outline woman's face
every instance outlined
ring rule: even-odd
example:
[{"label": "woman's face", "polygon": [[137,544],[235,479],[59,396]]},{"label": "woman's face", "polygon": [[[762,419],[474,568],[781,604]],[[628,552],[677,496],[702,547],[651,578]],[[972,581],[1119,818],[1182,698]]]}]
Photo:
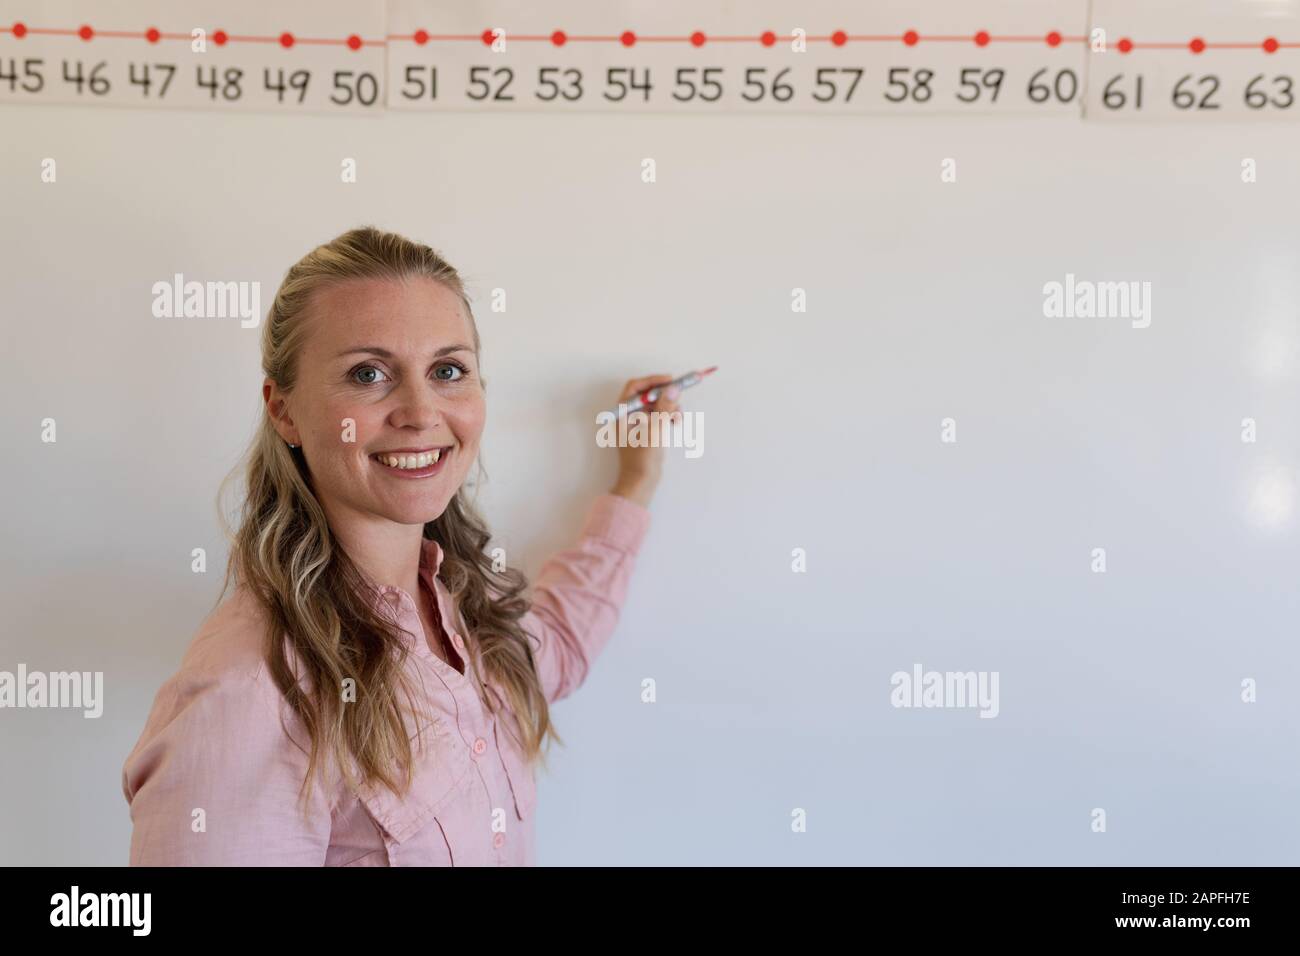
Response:
[{"label": "woman's face", "polygon": [[[285,416],[276,427],[284,439],[302,447],[315,490],[332,524],[383,521],[420,525],[441,515],[464,480],[477,454],[487,412],[469,318],[459,297],[439,282],[420,276],[402,281],[387,279],[348,280],[317,291],[308,308],[309,329],[299,359],[296,387],[287,397],[270,383],[265,388],[272,414],[276,414],[275,399],[285,399]],[[436,466],[402,471],[379,459],[390,453],[405,456],[412,465],[418,452],[442,449]]]}]

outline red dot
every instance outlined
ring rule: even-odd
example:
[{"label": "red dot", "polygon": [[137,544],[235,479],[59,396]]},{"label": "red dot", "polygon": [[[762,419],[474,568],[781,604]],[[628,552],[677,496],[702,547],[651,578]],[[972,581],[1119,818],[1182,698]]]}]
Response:
[{"label": "red dot", "polygon": [[493,31],[489,29],[482,32],[482,40],[485,45],[491,45],[493,41]]},{"label": "red dot", "polygon": [[1132,41],[1128,38],[1121,38],[1118,42],[1117,47],[1120,53],[1129,53],[1133,47]]},{"label": "red dot", "polygon": [[1273,53],[1277,51],[1279,47],[1279,43],[1277,39],[1269,36],[1263,43],[1263,49],[1269,53]]},{"label": "red dot", "polygon": [[22,38],[26,35],[27,29],[24,23],[18,22],[13,25],[12,31],[15,38]]},{"label": "red dot", "polygon": [[917,44],[919,37],[916,31],[908,30],[903,36],[903,41],[906,45],[913,46]]},{"label": "red dot", "polygon": [[620,38],[622,44],[626,47],[630,47],[634,45],[636,41],[636,35],[631,31],[625,31]]},{"label": "red dot", "polygon": [[704,45],[706,38],[703,32],[697,31],[690,36],[690,42],[697,47]]},{"label": "red dot", "polygon": [[1046,37],[1046,42],[1049,46],[1054,47],[1059,46],[1062,41],[1062,37],[1060,33],[1055,31],[1049,32]]},{"label": "red dot", "polygon": [[285,32],[280,35],[279,40],[280,45],[285,48],[291,48],[294,43],[294,38],[292,34],[288,32]]},{"label": "red dot", "polygon": [[228,35],[222,30],[217,30],[213,35],[214,42],[219,46],[224,45],[228,39]]},{"label": "red dot", "polygon": [[1189,48],[1191,52],[1199,54],[1205,50],[1205,41],[1199,37],[1191,40],[1189,44]]},{"label": "red dot", "polygon": [[562,31],[557,30],[553,32],[551,39],[553,44],[558,47],[564,45],[567,39],[566,34]]},{"label": "red dot", "polygon": [[417,45],[423,45],[427,43],[429,38],[428,32],[422,29],[418,29],[414,34],[414,40]]},{"label": "red dot", "polygon": [[761,36],[761,41],[764,46],[770,47],[774,45],[776,40],[775,34],[770,31],[766,31]]},{"label": "red dot", "polygon": [[986,46],[990,40],[989,34],[985,31],[979,31],[974,38],[974,42],[979,46]]},{"label": "red dot", "polygon": [[145,36],[149,43],[158,43],[161,35],[159,30],[151,27],[147,30]]},{"label": "red dot", "polygon": [[350,35],[347,39],[347,46],[351,49],[355,51],[360,49],[362,45],[362,41],[360,37],[356,35]]},{"label": "red dot", "polygon": [[836,31],[831,38],[834,45],[839,46],[843,46],[847,40],[847,36],[844,31]]},{"label": "red dot", "polygon": [[93,31],[91,27],[87,25],[83,25],[78,32],[79,37],[84,40],[89,41],[93,36]]}]

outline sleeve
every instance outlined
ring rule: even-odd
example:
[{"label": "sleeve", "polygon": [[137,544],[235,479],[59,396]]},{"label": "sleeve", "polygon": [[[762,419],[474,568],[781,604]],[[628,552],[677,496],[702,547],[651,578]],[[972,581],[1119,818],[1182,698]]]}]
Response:
[{"label": "sleeve", "polygon": [[636,556],[649,527],[650,511],[640,504],[611,493],[599,496],[592,504],[577,543],[548,557],[533,583],[530,609],[520,622],[531,638],[540,679],[548,703],[566,697],[582,684],[593,661],[613,634],[628,590]]},{"label": "sleeve", "polygon": [[323,866],[331,830],[329,796],[318,783],[313,788],[310,807],[305,817],[298,792],[306,774],[307,756],[281,727],[279,692],[266,674],[193,674],[182,671],[167,682],[157,695],[143,734],[124,765],[122,784],[133,824],[130,852],[131,866]]}]

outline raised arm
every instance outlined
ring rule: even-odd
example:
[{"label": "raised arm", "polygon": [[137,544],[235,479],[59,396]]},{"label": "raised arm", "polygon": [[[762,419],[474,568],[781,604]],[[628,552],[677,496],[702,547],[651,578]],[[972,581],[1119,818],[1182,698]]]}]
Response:
[{"label": "raised arm", "polygon": [[[598,497],[591,506],[577,542],[547,559],[533,583],[531,608],[520,622],[530,635],[541,681],[548,702],[566,697],[584,681],[592,663],[612,635],[625,600],[636,556],[650,524],[649,505],[663,472],[663,447],[657,444],[619,446],[619,474],[611,492]],[[647,388],[671,382],[672,375],[660,374],[626,381],[619,398],[620,405]],[[664,390],[646,411],[660,413],[681,421],[675,386]]]},{"label": "raised arm", "polygon": [[650,524],[649,508],[612,492],[595,498],[576,543],[548,557],[532,584],[532,606],[520,623],[530,635],[544,693],[549,701],[562,699],[583,683],[593,661],[613,634],[628,590],[636,556]]}]

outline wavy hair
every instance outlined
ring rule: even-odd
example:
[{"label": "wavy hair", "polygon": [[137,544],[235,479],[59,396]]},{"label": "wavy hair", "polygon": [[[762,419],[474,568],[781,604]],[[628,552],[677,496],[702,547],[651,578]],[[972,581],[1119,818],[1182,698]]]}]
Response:
[{"label": "wavy hair", "polygon": [[[302,796],[309,801],[314,775],[328,759],[354,790],[359,784],[380,783],[401,797],[413,779],[413,753],[400,698],[416,709],[418,697],[404,675],[407,650],[401,629],[374,608],[374,588],[337,542],[315,493],[302,448],[291,449],[276,431],[264,407],[253,440],[218,492],[218,511],[232,547],[218,604],[233,580],[250,591],[270,618],[263,651],[270,674],[310,737],[309,762]],[[445,554],[439,574],[464,619],[463,637],[483,660],[480,673],[473,652],[466,655],[481,688],[487,680],[502,692],[527,760],[538,758],[547,734],[562,743],[551,721],[528,638],[519,621],[528,609],[525,574],[514,568],[496,572],[487,551],[489,529],[461,487],[440,516],[424,524],[423,538],[436,540]],[[471,325],[476,358],[481,344],[471,305],[458,272],[432,247],[368,226],[351,230],[312,250],[286,272],[260,334],[263,373],[288,394],[294,388],[302,345],[311,327],[313,296],[330,285],[350,279],[428,277],[458,294]],[[220,506],[227,483],[242,470],[246,484],[234,532]],[[344,680],[355,681],[355,702],[343,702]],[[495,694],[483,693],[485,706],[497,714]]]}]

